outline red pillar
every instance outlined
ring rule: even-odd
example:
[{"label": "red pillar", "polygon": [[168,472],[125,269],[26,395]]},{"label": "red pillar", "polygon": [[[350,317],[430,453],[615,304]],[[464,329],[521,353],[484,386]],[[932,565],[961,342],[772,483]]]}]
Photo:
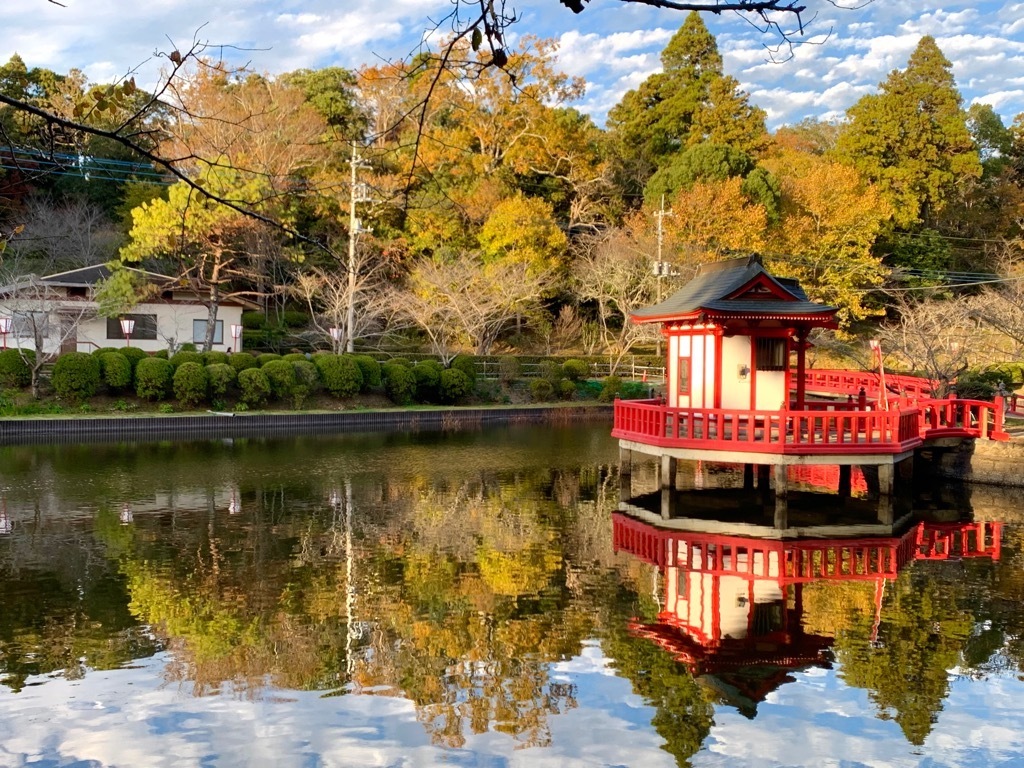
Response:
[{"label": "red pillar", "polygon": [[807,329],[801,329],[797,335],[797,375],[796,398],[796,406],[799,411],[805,409],[805,379],[806,359],[807,337],[808,333]]}]

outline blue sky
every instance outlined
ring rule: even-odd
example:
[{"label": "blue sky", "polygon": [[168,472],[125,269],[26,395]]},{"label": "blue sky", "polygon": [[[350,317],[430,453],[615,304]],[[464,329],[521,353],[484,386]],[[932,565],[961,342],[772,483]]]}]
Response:
[{"label": "blue sky", "polygon": [[[158,65],[149,60],[155,50],[187,46],[198,30],[203,41],[252,49],[234,54],[258,71],[271,73],[334,64],[351,67],[404,56],[416,47],[431,19],[439,19],[452,8],[449,0],[156,0],[130,3],[125,0],[63,0],[66,8],[41,0],[7,0],[1,13],[0,58],[5,61],[15,50],[31,65],[63,71],[76,66],[97,82],[112,79],[141,64],[139,84],[152,85]],[[1024,110],[1024,2],[936,2],[932,0],[878,0],[860,9],[840,9],[827,0],[808,0],[807,45],[799,46],[786,63],[770,63],[766,37],[736,14],[706,17],[706,23],[717,34],[727,70],[768,114],[771,127],[812,116],[840,117],[861,95],[873,91],[892,69],[902,67],[922,35],[932,34],[950,61],[966,104],[977,101],[991,104],[1007,123]],[[518,34],[530,33],[559,40],[561,68],[570,74],[585,76],[591,87],[578,106],[601,122],[609,107],[659,66],[659,52],[684,19],[682,13],[607,0],[592,0],[583,13],[575,16],[556,0],[522,0],[508,3],[522,19],[515,27]],[[839,4],[857,5],[859,0],[833,0]]]}]

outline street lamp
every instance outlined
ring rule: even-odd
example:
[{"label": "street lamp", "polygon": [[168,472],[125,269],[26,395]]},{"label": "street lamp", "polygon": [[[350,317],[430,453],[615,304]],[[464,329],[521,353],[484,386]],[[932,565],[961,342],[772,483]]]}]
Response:
[{"label": "street lamp", "polygon": [[338,352],[340,341],[342,337],[342,329],[337,327],[332,327],[328,330],[333,341],[333,350],[336,354]]},{"label": "street lamp", "polygon": [[233,349],[236,351],[241,351],[241,342],[240,342],[243,330],[243,326],[240,324],[231,324],[230,330],[233,341]]},{"label": "street lamp", "polygon": [[3,338],[3,349],[7,350],[7,344],[6,339],[11,329],[12,320],[9,316],[0,317],[0,334]]},{"label": "street lamp", "polygon": [[121,318],[119,322],[123,334],[126,340],[126,347],[130,347],[130,337],[134,329],[135,321],[131,319]]}]

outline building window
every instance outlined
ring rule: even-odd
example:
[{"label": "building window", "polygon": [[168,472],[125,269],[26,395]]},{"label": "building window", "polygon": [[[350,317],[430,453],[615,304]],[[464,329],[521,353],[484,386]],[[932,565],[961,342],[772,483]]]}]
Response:
[{"label": "building window", "polygon": [[12,317],[12,332],[16,337],[25,338],[35,338],[36,334],[43,338],[49,336],[49,313],[42,312],[25,311],[27,312],[13,312]]},{"label": "building window", "polygon": [[[193,343],[200,344],[205,343],[208,324],[208,320],[193,320]],[[213,344],[223,344],[223,321],[217,320],[215,324]]]},{"label": "building window", "polygon": [[121,319],[133,320],[135,324],[132,330],[131,339],[138,340],[157,340],[157,320],[156,315],[140,314],[127,314],[119,317],[107,318],[106,329],[106,338],[112,340],[125,338],[120,322]]},{"label": "building window", "polygon": [[678,359],[678,394],[683,395],[689,395],[691,392],[691,360],[687,357],[683,357]]},{"label": "building window", "polygon": [[785,339],[763,338],[756,338],[755,342],[756,358],[756,370],[763,371],[786,371],[786,364],[787,348]]}]

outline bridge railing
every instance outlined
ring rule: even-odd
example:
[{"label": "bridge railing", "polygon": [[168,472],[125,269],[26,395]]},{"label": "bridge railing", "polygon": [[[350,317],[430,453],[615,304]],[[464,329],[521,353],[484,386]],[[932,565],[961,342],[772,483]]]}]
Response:
[{"label": "bridge railing", "polygon": [[939,400],[923,400],[918,403],[922,417],[923,436],[926,440],[941,437],[971,437],[1001,441],[1009,440],[1009,434],[1005,431],[1004,418],[1004,402],[1002,396],[997,396],[993,402],[957,398],[953,397]]},{"label": "bridge railing", "polygon": [[[811,391],[853,395],[857,395],[862,388],[868,395],[877,394],[881,388],[881,382],[878,372],[864,372],[836,369],[807,369],[804,376],[804,386],[807,391]],[[885,373],[886,388],[894,395],[902,393],[911,398],[931,397],[934,391],[938,389],[938,384],[930,379],[902,374]]]}]

